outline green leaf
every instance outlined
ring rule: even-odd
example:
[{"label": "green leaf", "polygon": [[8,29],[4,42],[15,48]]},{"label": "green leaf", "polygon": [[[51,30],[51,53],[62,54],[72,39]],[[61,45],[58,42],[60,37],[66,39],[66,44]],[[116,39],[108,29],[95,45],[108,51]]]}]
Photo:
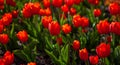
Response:
[{"label": "green leaf", "polygon": [[61,49],[61,53],[59,59],[65,63],[66,65],[68,63],[69,55],[69,45],[67,44],[66,46]]},{"label": "green leaf", "polygon": [[54,62],[54,63],[58,65],[62,65],[62,62],[59,62],[61,61],[56,58],[58,57],[54,57],[56,56],[51,52],[45,49],[45,51],[50,57]]},{"label": "green leaf", "polygon": [[14,52],[13,50],[14,54],[23,60],[29,62],[31,61],[29,56],[22,50],[14,50]]}]

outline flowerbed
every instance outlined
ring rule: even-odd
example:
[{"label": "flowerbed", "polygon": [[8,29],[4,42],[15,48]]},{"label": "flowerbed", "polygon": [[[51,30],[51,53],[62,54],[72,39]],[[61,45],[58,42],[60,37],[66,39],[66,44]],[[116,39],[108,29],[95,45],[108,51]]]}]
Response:
[{"label": "flowerbed", "polygon": [[115,1],[110,2],[109,0],[104,1],[102,0],[22,0],[24,1],[16,0],[0,0],[0,65],[120,65],[120,34],[120,20],[119,16],[120,14],[119,9],[120,11],[120,6],[117,0]]}]

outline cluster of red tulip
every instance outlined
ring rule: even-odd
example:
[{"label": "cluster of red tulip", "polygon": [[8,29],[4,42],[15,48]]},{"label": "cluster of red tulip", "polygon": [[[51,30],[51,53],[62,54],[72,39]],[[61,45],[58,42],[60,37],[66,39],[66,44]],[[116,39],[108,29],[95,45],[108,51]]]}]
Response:
[{"label": "cluster of red tulip", "polygon": [[1,58],[0,59],[0,64],[3,65],[11,65],[14,61],[14,54],[9,51],[6,51],[3,57]]},{"label": "cluster of red tulip", "polygon": [[[61,32],[66,35],[71,33],[73,30],[73,28],[80,28],[84,29],[89,27],[91,23],[91,22],[88,17],[82,16],[79,14],[77,14],[77,10],[73,7],[71,6],[76,5],[78,5],[83,2],[85,1],[83,0],[51,0],[53,1],[47,0],[42,0],[42,2],[43,6],[42,7],[40,2],[31,2],[25,3],[23,7],[22,12],[23,17],[28,18],[30,18],[34,16],[34,15],[38,15],[41,16],[41,22],[43,27],[49,31],[50,35],[55,36],[57,36],[57,38],[56,40],[60,47],[62,45],[63,41],[62,42],[62,37],[60,36]],[[78,51],[80,59],[84,61],[90,60],[88,61],[93,65],[95,65],[99,63],[99,58],[104,58],[109,56],[111,52],[110,48],[111,48],[110,44],[105,42],[100,42],[100,43],[96,48],[96,54],[94,55],[89,55],[87,48],[85,48],[81,49],[81,45],[80,41],[82,40],[74,40],[72,44],[74,51]],[[3,14],[0,20],[0,42],[2,45],[6,45],[10,40],[9,35],[3,32],[7,31],[6,28],[8,25],[9,27],[11,23],[12,24],[13,19],[18,17],[19,13],[18,15],[19,11],[17,10],[13,10],[13,11],[8,13],[8,12]],[[96,28],[97,32],[101,35],[104,34],[108,34],[113,33],[117,35],[120,35],[120,22],[108,22],[108,20],[100,20],[99,23],[96,24]],[[72,20],[70,22],[72,22],[72,24],[67,23],[69,22],[63,24],[60,24],[60,21],[57,20],[57,21],[51,16],[55,15],[52,11],[51,6],[55,7],[56,8],[62,12],[62,16],[58,17],[61,19],[66,19],[70,13]],[[9,65],[13,63],[14,61],[14,54],[9,51],[6,51],[6,52],[2,58],[0,58],[0,64],[3,65]],[[16,35],[17,39],[22,43],[26,43],[28,41],[29,37],[29,35],[27,31],[23,29],[23,30],[17,32]],[[120,5],[116,3],[111,3],[108,7],[109,11],[111,15],[118,15],[120,14],[119,9],[120,11]],[[99,8],[95,8],[93,11],[94,18],[95,17],[100,17],[102,13],[102,12]],[[87,0],[89,4],[96,5],[100,4],[99,3],[99,0]],[[12,0],[6,0],[6,4],[9,5],[14,6],[12,7],[16,6],[16,2],[15,2]],[[0,0],[0,10],[3,10],[4,8],[4,0]],[[36,65],[36,63],[35,62],[31,62],[26,65]],[[109,42],[111,42],[111,37],[108,37],[107,40]],[[84,31],[85,33],[85,30],[81,30]],[[87,31],[89,31],[88,29]]]}]

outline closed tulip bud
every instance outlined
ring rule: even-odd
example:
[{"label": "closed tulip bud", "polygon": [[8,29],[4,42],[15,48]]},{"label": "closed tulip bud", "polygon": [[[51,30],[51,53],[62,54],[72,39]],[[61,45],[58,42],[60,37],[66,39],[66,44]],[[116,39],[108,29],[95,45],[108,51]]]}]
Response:
[{"label": "closed tulip bud", "polygon": [[94,13],[93,11],[95,17],[99,17],[101,14],[101,10],[99,9],[94,9]]},{"label": "closed tulip bud", "polygon": [[70,13],[71,15],[75,15],[76,13],[76,9],[74,8],[70,8]]},{"label": "closed tulip bud", "polygon": [[119,4],[117,3],[111,3],[108,8],[109,8],[109,11],[111,15],[115,15],[119,14],[119,9],[120,11]]},{"label": "closed tulip bud", "polygon": [[27,42],[28,38],[28,36],[27,32],[23,30],[24,31],[19,31],[16,35],[17,37],[22,43]]},{"label": "closed tulip bud", "polygon": [[62,45],[62,37],[57,38],[56,40],[59,45]]},{"label": "closed tulip bud", "polygon": [[45,9],[45,14],[46,16],[50,16],[51,14],[51,10],[52,9],[49,8]]},{"label": "closed tulip bud", "polygon": [[97,55],[95,56],[89,56],[89,58],[90,64],[94,65],[98,64],[99,59]]},{"label": "closed tulip bud", "polygon": [[43,4],[45,8],[51,7],[50,6],[50,0],[43,0]]},{"label": "closed tulip bud", "polygon": [[110,25],[110,32],[111,32],[117,35],[120,35],[120,29],[119,31],[120,27],[120,22],[112,22]]},{"label": "closed tulip bud", "polygon": [[39,12],[40,17],[41,16],[44,16],[46,12],[44,9],[40,9]]},{"label": "closed tulip bud", "polygon": [[5,44],[7,44],[9,42],[9,38],[7,34],[0,34],[0,43]]},{"label": "closed tulip bud", "polygon": [[104,58],[110,55],[110,44],[103,43],[99,43],[101,44],[96,47],[96,52],[99,57]]},{"label": "closed tulip bud", "polygon": [[74,15],[73,18],[72,22],[74,26],[78,28],[79,26],[80,28],[81,22],[81,16],[79,15]]},{"label": "closed tulip bud", "polygon": [[69,9],[67,5],[65,3],[62,7],[61,5],[61,9],[64,13],[68,13]]},{"label": "closed tulip bud", "polygon": [[79,50],[80,46],[80,42],[78,40],[74,40],[73,42],[73,46],[72,44],[74,50]]},{"label": "closed tulip bud", "polygon": [[101,34],[106,34],[110,33],[110,25],[107,20],[102,20],[96,25],[98,33]]},{"label": "closed tulip bud", "polygon": [[42,25],[46,28],[48,28],[49,23],[53,22],[52,21],[52,16],[45,16],[43,17],[42,18]]},{"label": "closed tulip bud", "polygon": [[86,48],[79,50],[79,55],[80,59],[84,61],[88,60],[88,52]]},{"label": "closed tulip bud", "polygon": [[70,33],[72,28],[69,24],[65,24],[63,25],[62,26],[62,31],[66,34]]},{"label": "closed tulip bud", "polygon": [[7,65],[11,65],[14,61],[14,54],[9,51],[6,51],[3,57],[4,61],[5,59],[5,64]]},{"label": "closed tulip bud", "polygon": [[13,18],[17,18],[18,16],[18,11],[17,10],[13,10],[12,13]]},{"label": "closed tulip bud", "polygon": [[57,21],[53,21],[50,23],[49,24],[48,28],[51,35],[59,35],[60,33],[60,26],[58,22]]},{"label": "closed tulip bud", "polygon": [[3,25],[7,26],[11,24],[12,20],[12,14],[10,13],[5,13],[2,17],[1,22],[2,20]]}]

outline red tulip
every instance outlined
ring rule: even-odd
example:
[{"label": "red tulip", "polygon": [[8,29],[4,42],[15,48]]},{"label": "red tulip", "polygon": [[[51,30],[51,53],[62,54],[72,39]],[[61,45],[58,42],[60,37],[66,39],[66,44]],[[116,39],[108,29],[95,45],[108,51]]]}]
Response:
[{"label": "red tulip", "polygon": [[38,2],[37,2],[33,3],[33,5],[31,7],[31,12],[34,16],[34,14],[39,14],[40,7],[40,3]]},{"label": "red tulip", "polygon": [[73,18],[72,22],[75,27],[80,27],[81,23],[82,23],[81,20],[81,16],[79,15],[74,15]]},{"label": "red tulip", "polygon": [[98,64],[99,59],[97,55],[95,56],[89,56],[89,58],[90,64],[94,65]]},{"label": "red tulip", "polygon": [[74,50],[79,50],[80,46],[80,42],[78,40],[74,40],[73,42],[73,46],[72,44]]},{"label": "red tulip", "polygon": [[76,9],[74,8],[70,8],[70,13],[71,15],[75,15],[76,13]]},{"label": "red tulip", "polygon": [[17,10],[13,10],[12,13],[13,18],[17,18],[18,16],[18,11]]},{"label": "red tulip", "polygon": [[72,28],[69,24],[65,24],[63,25],[62,26],[62,31],[66,34],[70,33]]},{"label": "red tulip", "polygon": [[99,0],[88,0],[89,3],[93,5],[98,5],[99,4]]},{"label": "red tulip", "polygon": [[60,33],[60,26],[58,22],[57,21],[53,21],[50,23],[49,24],[48,28],[51,35],[59,35]]},{"label": "red tulip", "polygon": [[64,0],[65,4],[69,7],[73,5],[74,4],[74,0]]},{"label": "red tulip", "polygon": [[99,17],[101,14],[101,10],[99,9],[94,9],[94,15],[95,17]]},{"label": "red tulip", "polygon": [[4,0],[0,0],[0,5],[4,5]]},{"label": "red tulip", "polygon": [[97,24],[96,28],[97,26],[97,30],[99,34],[106,34],[110,33],[110,25],[107,20],[102,20]]},{"label": "red tulip", "polygon": [[82,2],[84,1],[82,0],[74,0],[74,4],[77,4],[78,5]]},{"label": "red tulip", "polygon": [[14,54],[9,51],[6,51],[3,57],[4,61],[5,59],[5,64],[7,65],[11,65],[14,61]]},{"label": "red tulip", "polygon": [[46,28],[48,28],[49,23],[53,22],[52,21],[52,16],[45,16],[43,17],[42,18],[42,25]]},{"label": "red tulip", "polygon": [[108,8],[109,8],[109,11],[111,15],[115,15],[119,14],[119,9],[120,11],[119,4],[117,3],[111,3]]},{"label": "red tulip", "polygon": [[51,9],[50,8],[46,8],[45,10],[45,14],[46,16],[50,16],[51,14]]},{"label": "red tulip", "polygon": [[80,59],[84,61],[88,60],[88,52],[86,48],[79,50],[79,55]]},{"label": "red tulip", "polygon": [[5,63],[3,59],[1,57],[0,59],[0,65],[5,65]]},{"label": "red tulip", "polygon": [[30,18],[32,16],[31,9],[33,5],[33,3],[25,3],[24,7],[22,11],[22,13],[25,18]]},{"label": "red tulip", "polygon": [[52,2],[53,6],[57,7],[61,7],[63,2],[63,0],[52,0]]},{"label": "red tulip", "polygon": [[84,28],[89,26],[89,19],[85,17],[82,17],[80,21],[81,21],[80,25],[83,29]]},{"label": "red tulip", "polygon": [[96,52],[99,57],[104,58],[110,55],[110,44],[102,43],[96,47]]},{"label": "red tulip", "polygon": [[10,24],[12,21],[12,14],[10,13],[5,13],[2,17],[1,22],[2,20],[3,25],[7,25],[6,26],[10,25]]},{"label": "red tulip", "polygon": [[119,31],[120,27],[120,22],[112,22],[110,25],[110,31],[115,34],[118,35],[120,35],[120,29]]},{"label": "red tulip", "polygon": [[0,10],[3,10],[4,9],[4,5],[0,5]]},{"label": "red tulip", "polygon": [[44,16],[46,12],[44,9],[40,9],[39,12],[40,17],[41,16]]},{"label": "red tulip", "polygon": [[51,7],[50,6],[50,0],[43,0],[43,4],[45,8]]},{"label": "red tulip", "polygon": [[67,13],[69,10],[68,6],[65,4],[62,6],[61,5],[61,10],[65,13]]},{"label": "red tulip", "polygon": [[16,35],[19,40],[24,43],[25,41],[26,43],[28,39],[28,35],[27,32],[23,30],[24,31],[19,31]]},{"label": "red tulip", "polygon": [[0,34],[0,43],[5,44],[7,44],[9,42],[9,38],[7,34]]},{"label": "red tulip", "polygon": [[62,37],[57,38],[56,40],[59,45],[62,45]]},{"label": "red tulip", "polygon": [[36,65],[36,62],[30,62],[26,65]]},{"label": "red tulip", "polygon": [[16,2],[13,0],[6,0],[6,4],[13,6],[16,6]]}]

